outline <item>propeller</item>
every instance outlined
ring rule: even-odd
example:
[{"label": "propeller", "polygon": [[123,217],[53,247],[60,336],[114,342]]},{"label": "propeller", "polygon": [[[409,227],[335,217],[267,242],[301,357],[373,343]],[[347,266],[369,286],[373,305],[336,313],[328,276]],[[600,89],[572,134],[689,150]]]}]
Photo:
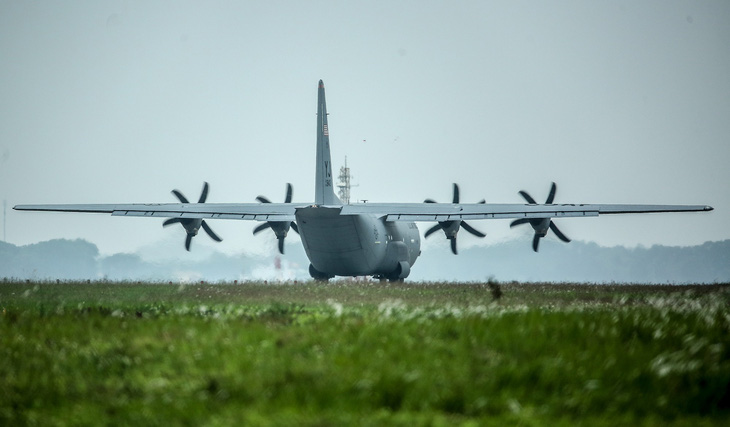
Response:
[{"label": "propeller", "polygon": [[[259,225],[252,231],[254,235],[270,227],[274,232],[278,240],[278,249],[281,254],[284,254],[284,240],[286,237],[290,228],[298,234],[299,232],[297,225],[294,221],[269,221]],[[291,203],[293,190],[291,184],[287,183],[286,195],[284,203]],[[261,195],[256,198],[260,203],[272,203],[269,199]]]},{"label": "propeller", "polygon": [[[163,227],[165,227],[179,222],[184,228],[187,234],[185,242],[185,247],[187,251],[190,251],[190,247],[193,237],[197,235],[200,228],[202,227],[209,236],[214,240],[221,243],[222,239],[216,234],[215,234],[205,220],[194,218],[171,218],[163,222]],[[209,184],[205,181],[202,192],[197,203],[201,204],[206,202],[209,189]],[[178,199],[181,203],[186,204],[190,203],[186,197],[177,189],[171,191]]]},{"label": "propeller", "polygon": [[[451,250],[453,254],[457,254],[456,236],[460,228],[464,228],[468,232],[473,235],[482,238],[487,235],[477,230],[463,220],[449,220],[447,221],[440,221],[425,232],[425,237],[428,237],[439,230],[443,230],[446,236],[450,241]],[[454,183],[453,186],[453,194],[452,203],[457,204],[459,203],[460,195],[458,184]],[[426,199],[423,203],[437,203],[432,199]],[[486,203],[486,200],[482,200],[477,203],[482,204]]]},{"label": "propeller", "polygon": [[[562,233],[556,225],[552,222],[551,218],[536,218],[534,219],[522,218],[514,221],[510,224],[510,228],[524,224],[530,224],[535,231],[532,243],[533,250],[538,253],[538,250],[540,239],[547,235],[548,230],[552,230],[555,235],[562,241],[567,243],[571,241],[566,235]],[[553,203],[557,188],[556,184],[553,182],[548,196],[545,203],[548,205]],[[537,204],[535,200],[525,191],[520,191],[519,194],[531,205]]]}]

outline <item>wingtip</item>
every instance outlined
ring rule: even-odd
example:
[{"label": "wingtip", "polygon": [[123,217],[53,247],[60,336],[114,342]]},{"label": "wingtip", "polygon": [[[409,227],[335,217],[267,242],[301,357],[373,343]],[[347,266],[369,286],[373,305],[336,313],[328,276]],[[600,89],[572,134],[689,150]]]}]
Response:
[{"label": "wingtip", "polygon": [[324,88],[323,80],[320,79],[319,82],[318,86],[320,87],[318,88]]}]

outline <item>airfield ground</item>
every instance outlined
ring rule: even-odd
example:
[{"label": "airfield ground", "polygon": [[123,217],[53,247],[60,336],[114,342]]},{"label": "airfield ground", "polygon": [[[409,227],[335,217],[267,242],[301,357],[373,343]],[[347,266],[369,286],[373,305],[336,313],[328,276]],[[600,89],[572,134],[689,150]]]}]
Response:
[{"label": "airfield ground", "polygon": [[78,283],[18,282],[0,279],[0,425],[184,424],[189,425],[425,425],[480,424],[689,425],[728,425],[730,418],[730,288],[729,284],[688,286],[479,283],[415,283],[383,284],[370,282],[198,284]]}]

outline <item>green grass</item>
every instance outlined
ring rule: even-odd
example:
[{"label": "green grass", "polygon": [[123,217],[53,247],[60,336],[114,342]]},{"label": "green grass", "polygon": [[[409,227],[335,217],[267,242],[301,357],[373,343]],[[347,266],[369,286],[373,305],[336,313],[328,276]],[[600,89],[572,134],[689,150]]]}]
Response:
[{"label": "green grass", "polygon": [[0,281],[0,425],[97,425],[101,424],[264,425],[450,425],[455,424],[712,425],[730,422],[730,285],[702,286],[665,286],[545,284],[501,284],[502,297],[496,301],[488,284],[382,284],[349,282],[281,284],[16,283]]}]

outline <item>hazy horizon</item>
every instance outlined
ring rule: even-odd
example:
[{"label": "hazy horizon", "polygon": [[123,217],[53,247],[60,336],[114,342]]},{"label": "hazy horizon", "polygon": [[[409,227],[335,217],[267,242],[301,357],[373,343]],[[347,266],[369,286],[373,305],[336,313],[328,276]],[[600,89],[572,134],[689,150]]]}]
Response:
[{"label": "hazy horizon", "polygon": [[[473,246],[461,248],[458,256],[452,255],[447,244],[425,249],[413,267],[407,281],[415,283],[426,281],[481,282],[492,279],[503,282],[642,283],[646,284],[723,283],[730,281],[730,239],[691,247],[654,246],[647,248],[601,247],[594,243],[575,241],[568,245],[556,240],[547,239],[541,246],[541,253],[535,254],[528,243],[515,240],[487,246]],[[259,254],[242,251],[236,254],[225,254],[212,247],[202,247],[182,258],[176,254],[180,242],[169,238],[162,242],[150,245],[133,253],[101,254],[94,243],[79,239],[72,240],[60,239],[19,247],[0,241],[0,280],[89,280],[175,282],[222,282],[267,280],[273,283],[310,280],[307,258],[301,245],[288,245],[286,256],[270,253]],[[352,280],[346,277],[337,280]]]}]

